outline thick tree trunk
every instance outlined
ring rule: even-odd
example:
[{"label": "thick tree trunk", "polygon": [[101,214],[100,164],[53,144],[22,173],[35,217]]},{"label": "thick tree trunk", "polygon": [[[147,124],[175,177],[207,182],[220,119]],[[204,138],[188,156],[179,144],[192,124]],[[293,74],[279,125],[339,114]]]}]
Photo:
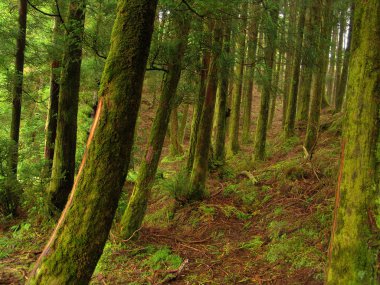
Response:
[{"label": "thick tree trunk", "polygon": [[10,138],[12,142],[10,149],[10,153],[9,160],[11,173],[17,178],[18,156],[18,147],[20,130],[21,114],[21,104],[23,89],[23,83],[24,61],[25,56],[26,36],[27,12],[27,0],[19,0],[18,25],[18,33],[16,45],[15,73],[13,86],[12,97],[12,118],[11,125]]},{"label": "thick tree trunk", "polygon": [[294,135],[295,122],[296,118],[298,91],[299,80],[300,72],[300,68],[302,52],[302,46],[305,22],[306,8],[306,3],[300,3],[300,13],[297,27],[298,31],[297,35],[296,52],[294,57],[293,70],[292,80],[291,85],[288,102],[287,112],[284,131],[285,131],[285,138],[288,138]]},{"label": "thick tree trunk", "polygon": [[220,71],[220,77],[218,91],[217,95],[216,110],[215,118],[214,123],[215,124],[214,129],[215,130],[213,143],[214,159],[219,162],[223,163],[225,159],[225,146],[227,122],[227,102],[229,85],[230,81],[231,67],[230,61],[231,54],[231,50],[232,30],[231,21],[229,21],[226,26],[224,30],[223,51],[224,56],[222,60]]},{"label": "thick tree trunk", "polygon": [[239,34],[237,51],[238,53],[237,57],[238,65],[236,68],[236,81],[233,93],[232,100],[231,109],[231,113],[228,132],[229,132],[227,148],[227,155],[231,156],[237,153],[239,149],[239,135],[241,100],[243,88],[244,70],[244,66],[246,51],[247,19],[247,14],[248,6],[246,1],[242,7],[242,20],[240,34]]},{"label": "thick tree trunk", "polygon": [[48,190],[49,197],[54,209],[63,210],[73,185],[75,172],[75,161],[77,130],[77,120],[80,82],[80,75],[82,55],[82,46],[84,29],[85,7],[85,0],[72,0],[69,4],[69,17],[66,25],[67,31],[65,41],[65,48],[62,63],[61,85],[60,87],[58,108],[57,129],[55,144],[51,181]]},{"label": "thick tree trunk", "polygon": [[138,177],[127,207],[121,221],[121,233],[124,238],[129,238],[140,228],[144,218],[151,189],[153,185],[155,176],[159,162],[170,117],[171,110],[176,102],[176,91],[180,79],[182,66],[182,60],[184,56],[187,45],[188,36],[190,29],[190,19],[189,15],[185,15],[176,11],[171,11],[172,19],[171,23],[173,26],[175,35],[173,52],[166,77],[164,82],[162,94],[160,98],[159,104],[153,124],[146,153],[145,158],[140,167]]},{"label": "thick tree trunk", "polygon": [[351,13],[350,20],[349,29],[347,39],[347,46],[344,55],[343,67],[340,80],[339,81],[340,86],[339,87],[337,95],[336,93],[335,104],[335,112],[337,113],[341,111],[346,90],[347,81],[348,77],[348,71],[350,55],[350,50],[352,33],[353,17],[354,12],[353,5],[352,5],[350,13]]},{"label": "thick tree trunk", "polygon": [[133,142],[135,125],[141,99],[143,81],[152,33],[157,1],[149,0],[119,0],[116,18],[112,32],[110,51],[107,58],[101,81],[98,109],[87,144],[87,148],[72,191],[69,200],[53,233],[38,260],[30,276],[28,284],[88,284],[98,261],[101,255],[110,230],[127,172]]},{"label": "thick tree trunk", "polygon": [[252,8],[251,18],[248,29],[248,40],[247,65],[248,63],[247,71],[248,83],[247,88],[245,94],[245,98],[243,108],[243,122],[242,141],[246,144],[250,142],[251,136],[250,130],[251,126],[252,104],[253,94],[254,78],[254,74],[256,66],[256,54],[258,39],[257,40],[258,35],[259,21],[260,23],[259,6],[254,4]]},{"label": "thick tree trunk", "polygon": [[218,79],[219,60],[221,53],[223,36],[222,29],[217,22],[214,30],[213,43],[213,51],[211,61],[209,67],[208,78],[205,99],[202,110],[202,114],[197,135],[197,143],[194,157],[194,161],[190,177],[190,187],[189,200],[200,200],[206,195],[205,186],[208,169],[209,152],[211,144],[211,138],[213,117],[214,113]]},{"label": "thick tree trunk", "polygon": [[277,28],[278,16],[278,11],[277,7],[272,9],[268,13],[270,14],[268,18],[268,23],[266,23],[267,29],[265,36],[266,36],[265,59],[266,68],[265,68],[263,92],[261,96],[260,111],[258,119],[256,134],[254,146],[254,160],[262,160],[265,158],[265,154],[267,131],[269,112],[269,106],[272,89],[272,73],[274,66],[274,61],[276,49]]},{"label": "thick tree trunk", "polygon": [[[61,63],[60,60],[60,55],[54,54],[51,62],[50,85],[49,108],[47,119],[47,124],[46,129],[45,140],[44,157],[46,161],[46,164],[44,168],[43,175],[45,177],[50,177],[51,173],[51,169],[54,156],[54,145],[56,137],[57,127],[58,104],[59,100],[59,92],[60,88],[59,79],[59,73],[58,71]],[[62,35],[61,21],[59,17],[55,17],[54,21],[53,34],[53,46],[57,47],[58,38]]]},{"label": "thick tree trunk", "polygon": [[349,65],[350,71],[347,92],[347,107],[343,135],[341,164],[336,197],[334,217],[329,252],[329,262],[327,272],[327,284],[379,284],[378,274],[379,238],[378,210],[379,188],[379,154],[380,130],[379,105],[380,95],[379,91],[380,81],[380,2],[377,0],[355,1],[355,10],[351,59]]}]

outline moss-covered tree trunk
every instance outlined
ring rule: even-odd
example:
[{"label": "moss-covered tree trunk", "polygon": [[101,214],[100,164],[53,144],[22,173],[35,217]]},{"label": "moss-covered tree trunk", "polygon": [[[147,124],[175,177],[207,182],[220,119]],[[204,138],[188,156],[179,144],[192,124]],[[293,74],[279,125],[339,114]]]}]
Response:
[{"label": "moss-covered tree trunk", "polygon": [[265,154],[267,131],[269,112],[269,106],[272,89],[272,76],[274,65],[274,61],[276,49],[277,33],[278,12],[278,8],[276,3],[268,12],[269,16],[265,17],[267,20],[267,22],[263,24],[266,28],[265,33],[266,39],[265,56],[264,54],[265,59],[264,82],[263,91],[261,95],[260,111],[257,124],[256,135],[254,145],[254,160],[262,160],[265,158]]},{"label": "moss-covered tree trunk", "polygon": [[256,54],[258,39],[258,31],[260,19],[260,15],[259,6],[254,4],[251,9],[250,17],[250,21],[248,29],[248,40],[247,47],[248,45],[247,58],[247,75],[248,81],[247,88],[245,94],[245,98],[243,106],[243,117],[242,142],[246,144],[248,143],[252,137],[250,130],[251,126],[252,104],[253,94],[254,80],[254,76],[256,65]]},{"label": "moss-covered tree trunk", "polygon": [[[330,14],[331,2],[333,0],[326,0],[323,5],[323,9],[321,12],[321,0],[315,0],[312,5],[311,13],[312,19],[311,23],[314,30],[313,34],[314,36],[316,49],[317,59],[314,63],[312,82],[312,88],[310,108],[304,147],[308,152],[311,155],[316,145],[318,136],[321,108],[325,79],[326,70],[325,66],[327,62],[325,55],[326,48],[328,51],[328,40],[330,37],[330,26],[328,20]],[[322,21],[321,29],[317,29],[321,22]]]},{"label": "moss-covered tree trunk", "polygon": [[[60,58],[61,55],[54,53],[51,61],[50,82],[49,109],[47,117],[45,140],[44,157],[46,161],[46,164],[44,168],[43,175],[45,177],[50,177],[52,164],[54,155],[54,145],[56,136],[57,128],[58,102],[60,86],[59,81]],[[61,21],[59,17],[55,17],[54,20],[53,33],[53,37],[52,42],[54,47],[57,47],[60,37],[62,33]]]},{"label": "moss-covered tree trunk", "polygon": [[232,26],[231,21],[228,21],[224,30],[223,47],[221,62],[220,67],[220,75],[217,97],[215,117],[214,124],[213,148],[213,152],[214,158],[217,162],[223,163],[225,158],[225,147],[227,120],[227,102],[229,86],[230,82],[231,66],[231,50],[232,30]]},{"label": "moss-covered tree trunk", "polygon": [[173,50],[165,79],[163,84],[163,88],[155,118],[153,124],[145,157],[140,166],[138,177],[128,204],[127,208],[124,213],[121,222],[121,233],[124,238],[128,238],[132,236],[134,232],[140,228],[144,218],[151,188],[152,188],[167,130],[172,108],[176,102],[176,93],[181,74],[182,64],[182,60],[185,54],[190,28],[190,16],[181,12],[173,10],[171,13],[171,25],[173,29]]},{"label": "moss-covered tree trunk", "polygon": [[[202,56],[200,72],[199,89],[195,104],[193,111],[193,115],[192,119],[191,130],[190,142],[189,153],[186,167],[189,172],[191,172],[193,166],[196,148],[198,136],[199,124],[201,119],[203,104],[204,104],[207,80],[207,75],[210,62],[210,56],[211,58],[210,51],[204,50]],[[211,44],[208,37],[206,40],[207,44]]]},{"label": "moss-covered tree trunk", "polygon": [[344,56],[343,66],[340,80],[339,81],[339,88],[335,98],[335,111],[336,113],[341,112],[344,99],[348,77],[348,73],[350,54],[350,50],[352,33],[353,17],[354,11],[354,7],[355,6],[351,5],[349,29],[347,37],[347,44]]},{"label": "moss-covered tree trunk", "polygon": [[219,61],[222,49],[223,32],[222,32],[221,23],[217,22],[214,29],[213,36],[213,48],[211,60],[209,66],[208,77],[204,102],[197,137],[197,143],[194,157],[194,161],[190,177],[190,183],[189,200],[200,200],[206,195],[205,187],[208,169],[209,152],[211,144],[211,138],[213,117],[215,108],[216,95],[218,82],[218,77]]},{"label": "moss-covered tree trunk", "polygon": [[87,149],[84,156],[69,199],[58,223],[52,235],[39,258],[28,280],[28,284],[88,284],[105,245],[128,169],[133,142],[135,125],[141,99],[143,81],[152,33],[157,1],[149,0],[119,0],[117,8],[117,15],[112,32],[110,49],[101,81],[99,104],[87,145]]},{"label": "moss-covered tree trunk", "polygon": [[268,124],[268,129],[271,129],[273,122],[276,109],[277,99],[278,95],[280,91],[279,87],[280,81],[281,63],[283,54],[279,52],[275,70],[275,71],[273,75],[273,92],[271,93],[270,106]]},{"label": "moss-covered tree trunk", "polygon": [[74,181],[75,169],[75,161],[77,130],[77,120],[79,96],[80,79],[80,75],[82,55],[82,46],[84,29],[85,11],[85,0],[71,0],[69,4],[69,14],[66,26],[65,44],[64,53],[62,61],[62,69],[59,95],[57,125],[57,130],[54,148],[54,155],[51,180],[48,190],[50,201],[54,209],[62,210],[66,203]]},{"label": "moss-covered tree trunk", "polygon": [[231,106],[231,114],[229,124],[227,150],[227,155],[231,156],[237,153],[239,149],[239,137],[240,115],[242,93],[243,89],[244,73],[244,66],[246,51],[247,20],[247,16],[248,6],[246,1],[242,6],[242,18],[239,35],[238,34],[237,61],[236,73],[235,78],[236,82],[234,86],[232,99]]},{"label": "moss-covered tree trunk", "polygon": [[327,271],[327,284],[379,284],[380,280],[378,279],[379,233],[379,168],[380,100],[380,10],[380,2],[376,0],[356,1],[350,64],[350,71],[347,90],[347,107],[343,132],[341,165],[336,196],[335,211],[329,253],[329,263]]},{"label": "moss-covered tree trunk", "polygon": [[297,27],[297,33],[296,46],[293,67],[293,72],[290,91],[289,95],[287,111],[285,124],[284,131],[286,139],[294,135],[295,122],[296,118],[296,111],[298,95],[298,89],[300,72],[300,68],[302,53],[302,46],[304,30],[305,23],[306,7],[306,3],[299,3],[300,10]]},{"label": "moss-covered tree trunk", "polygon": [[9,163],[10,169],[12,174],[17,178],[18,156],[18,147],[20,130],[21,114],[21,105],[23,89],[24,68],[26,39],[27,11],[27,0],[19,0],[18,23],[18,32],[16,44],[15,71],[12,94],[12,118],[10,132],[10,138],[12,143],[10,148]]}]

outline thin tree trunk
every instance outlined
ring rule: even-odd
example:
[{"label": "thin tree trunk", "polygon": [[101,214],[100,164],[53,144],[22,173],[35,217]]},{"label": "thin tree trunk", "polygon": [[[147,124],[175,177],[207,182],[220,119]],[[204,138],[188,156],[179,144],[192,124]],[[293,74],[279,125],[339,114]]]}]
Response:
[{"label": "thin tree trunk", "polygon": [[218,91],[216,100],[216,111],[214,123],[215,124],[214,129],[215,130],[214,135],[213,147],[214,153],[214,159],[219,162],[223,164],[225,157],[225,145],[227,125],[227,102],[229,86],[230,82],[231,66],[230,62],[231,52],[232,28],[231,21],[228,21],[224,30],[223,51],[224,56],[222,59],[220,71],[220,77]]},{"label": "thin tree trunk", "polygon": [[179,155],[182,154],[183,150],[181,145],[179,141],[178,119],[178,108],[176,107],[175,106],[171,112],[170,121],[170,155],[174,157]]},{"label": "thin tree trunk", "polygon": [[351,12],[349,28],[347,39],[347,46],[344,54],[344,58],[343,67],[340,80],[339,81],[340,86],[339,87],[337,95],[336,93],[335,104],[335,112],[337,113],[341,111],[346,90],[347,81],[348,77],[348,71],[350,56],[351,39],[352,35],[353,18],[354,10],[353,6],[352,4],[350,14]]},{"label": "thin tree trunk", "polygon": [[[57,124],[58,106],[60,85],[59,82],[59,69],[61,64],[60,60],[59,55],[54,54],[51,62],[50,85],[49,108],[47,119],[47,124],[45,138],[45,142],[44,157],[46,161],[46,164],[44,168],[43,175],[45,177],[50,177],[51,173],[52,164],[54,156],[54,145],[56,137],[57,128]],[[53,34],[53,47],[56,47],[58,43],[58,39],[62,34],[61,21],[59,17],[55,17],[54,21]]]},{"label": "thin tree trunk", "polygon": [[181,145],[183,145],[186,131],[187,124],[187,120],[189,111],[189,104],[185,104],[185,105],[183,108],[182,118],[181,118],[179,126],[179,141]]},{"label": "thin tree trunk", "polygon": [[248,43],[247,62],[248,66],[247,70],[248,84],[245,94],[245,98],[243,108],[243,124],[242,141],[246,144],[250,142],[251,136],[250,130],[251,126],[252,101],[253,97],[254,78],[254,74],[256,66],[256,53],[258,41],[258,31],[260,18],[259,11],[259,7],[257,4],[253,4],[250,23],[248,29]]},{"label": "thin tree trunk", "polygon": [[221,54],[223,37],[221,24],[217,22],[214,30],[213,43],[213,51],[211,61],[209,67],[208,77],[205,100],[203,106],[201,119],[199,124],[199,128],[197,136],[197,142],[193,165],[190,177],[190,187],[189,200],[201,200],[206,194],[205,189],[206,177],[207,179],[208,166],[209,152],[211,144],[211,138],[213,117],[215,108],[215,104],[218,80],[218,67],[219,59]]},{"label": "thin tree trunk", "polygon": [[244,69],[244,65],[246,50],[247,16],[248,5],[246,1],[242,6],[242,20],[241,29],[238,40],[238,53],[237,57],[238,65],[236,69],[236,82],[232,98],[231,111],[230,121],[229,126],[229,136],[227,147],[227,154],[232,156],[238,152],[239,148],[239,133],[241,101],[242,93],[243,89]]},{"label": "thin tree trunk", "polygon": [[264,160],[265,158],[266,141],[267,133],[268,122],[269,112],[269,106],[272,89],[272,74],[274,66],[274,61],[276,49],[277,30],[278,14],[278,8],[277,6],[268,11],[269,15],[268,23],[264,23],[267,25],[266,37],[265,58],[265,63],[266,65],[264,79],[265,80],[261,97],[260,111],[258,119],[255,141],[254,146],[254,160]]},{"label": "thin tree trunk", "polygon": [[294,58],[292,79],[288,102],[287,112],[284,131],[285,131],[285,138],[288,138],[294,135],[294,132],[297,108],[298,90],[300,71],[301,58],[302,54],[302,46],[305,21],[306,7],[306,3],[300,3],[300,13],[297,26],[298,31],[297,36],[296,50]]},{"label": "thin tree trunk", "polygon": [[21,114],[21,105],[23,89],[24,58],[25,58],[26,35],[27,15],[27,0],[19,0],[18,23],[18,33],[16,45],[15,72],[13,89],[12,94],[12,118],[11,125],[10,138],[12,142],[10,149],[10,154],[9,159],[11,172],[17,180],[18,154],[18,147],[20,130]]},{"label": "thin tree trunk", "polygon": [[331,238],[329,252],[329,259],[326,284],[379,284],[378,267],[378,258],[379,254],[378,239],[379,231],[377,222],[379,191],[379,139],[380,129],[379,118],[380,54],[380,2],[377,0],[355,1],[355,10],[352,47],[349,67],[350,71],[347,92],[347,107],[343,132],[341,161]]},{"label": "thin tree trunk", "polygon": [[151,189],[152,188],[167,130],[171,111],[176,101],[176,92],[181,74],[182,64],[182,60],[184,56],[187,45],[188,36],[190,29],[190,20],[189,16],[174,10],[175,11],[171,11],[172,19],[171,24],[173,25],[175,36],[173,52],[166,77],[164,82],[162,94],[160,98],[159,104],[153,124],[146,153],[139,170],[139,174],[126,210],[123,215],[121,222],[121,233],[124,238],[129,238],[140,228],[144,218]]},{"label": "thin tree trunk", "polygon": [[54,208],[60,211],[64,208],[73,185],[75,172],[75,161],[77,130],[77,120],[79,96],[80,79],[80,75],[82,55],[82,45],[84,29],[85,7],[85,0],[72,0],[69,4],[69,17],[66,25],[67,31],[65,41],[65,49],[62,64],[61,84],[60,88],[58,108],[57,129],[51,180],[48,190],[51,202]]},{"label": "thin tree trunk", "polygon": [[144,74],[147,61],[152,33],[157,1],[147,0],[119,0],[116,18],[112,32],[110,49],[101,81],[98,109],[87,144],[87,148],[72,191],[69,200],[53,233],[29,276],[27,284],[88,284],[98,261],[101,255],[110,230],[127,172],[133,142],[135,125],[140,104]]},{"label": "thin tree trunk", "polygon": [[346,28],[345,12],[341,11],[340,15],[339,34],[338,47],[336,65],[336,74],[334,86],[335,86],[334,93],[334,103],[336,102],[336,98],[338,95],[340,83],[342,69],[343,53],[344,35]]}]

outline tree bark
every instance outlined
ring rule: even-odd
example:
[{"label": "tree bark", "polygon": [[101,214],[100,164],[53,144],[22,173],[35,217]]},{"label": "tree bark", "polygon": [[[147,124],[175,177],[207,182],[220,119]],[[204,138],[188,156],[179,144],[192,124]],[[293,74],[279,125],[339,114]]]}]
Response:
[{"label": "tree bark", "polygon": [[212,57],[209,66],[208,79],[207,83],[205,99],[202,110],[202,114],[197,135],[197,143],[194,157],[194,161],[190,177],[190,187],[189,200],[200,200],[206,195],[205,186],[208,169],[209,149],[210,151],[213,116],[215,108],[215,104],[218,80],[218,65],[222,47],[222,40],[223,36],[220,22],[216,24],[213,35],[213,48]]},{"label": "tree bark", "polygon": [[159,104],[153,124],[145,157],[140,167],[138,177],[128,204],[127,208],[124,213],[121,222],[121,233],[124,238],[129,238],[140,228],[144,218],[151,189],[152,188],[167,130],[172,110],[176,101],[176,93],[181,74],[182,66],[182,61],[185,54],[190,28],[190,18],[188,14],[184,14],[174,10],[171,13],[173,29],[175,34],[174,45],[167,74],[163,84],[163,89]]},{"label": "tree bark", "polygon": [[379,186],[379,154],[380,130],[379,105],[380,95],[379,91],[380,81],[380,17],[380,2],[377,0],[355,1],[355,11],[350,63],[349,65],[350,71],[347,92],[347,107],[343,132],[341,167],[336,195],[334,218],[329,251],[329,262],[327,270],[327,284],[379,284],[378,274],[379,236],[378,212]]},{"label": "tree bark", "polygon": [[274,65],[274,61],[276,49],[277,30],[278,14],[278,7],[276,6],[269,10],[269,18],[267,23],[265,23],[267,29],[265,32],[266,39],[265,56],[264,54],[266,67],[265,68],[264,81],[263,91],[261,96],[260,111],[258,119],[257,126],[255,141],[254,146],[254,160],[264,160],[265,158],[266,141],[267,133],[268,122],[269,112],[269,106],[272,89],[272,76]]},{"label": "tree bark", "polygon": [[72,191],[69,200],[53,233],[34,267],[27,284],[88,284],[105,245],[128,169],[133,142],[135,125],[141,99],[143,81],[152,33],[157,1],[149,0],[119,0],[116,19],[112,30],[110,50],[106,62],[101,81],[99,102],[97,111],[87,144],[87,148]]},{"label": "tree bark", "polygon": [[300,3],[300,13],[298,21],[297,29],[298,29],[296,42],[296,49],[294,58],[293,69],[293,73],[291,85],[288,102],[287,112],[284,131],[285,131],[285,138],[288,138],[294,135],[294,132],[297,108],[298,90],[300,71],[301,57],[302,55],[303,37],[305,22],[306,7],[306,3]]},{"label": "tree bark", "polygon": [[72,0],[69,4],[69,14],[66,26],[67,30],[65,38],[65,48],[62,63],[61,85],[60,87],[58,107],[57,130],[54,153],[51,181],[48,190],[53,212],[56,210],[60,211],[64,208],[73,185],[75,172],[75,159],[77,131],[77,120],[79,96],[80,79],[80,75],[82,56],[82,46],[84,29],[85,9],[85,0]]}]

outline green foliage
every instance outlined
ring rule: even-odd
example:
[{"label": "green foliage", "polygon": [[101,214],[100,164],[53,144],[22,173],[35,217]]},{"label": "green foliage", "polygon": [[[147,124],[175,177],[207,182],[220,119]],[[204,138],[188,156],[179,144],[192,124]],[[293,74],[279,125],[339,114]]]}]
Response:
[{"label": "green foliage", "polygon": [[241,243],[240,246],[241,249],[246,249],[252,252],[252,253],[256,253],[258,249],[262,246],[264,242],[262,240],[260,236],[255,236],[250,240],[246,242]]},{"label": "green foliage", "polygon": [[182,261],[181,257],[177,255],[172,253],[170,249],[168,247],[164,247],[159,249],[144,262],[143,264],[155,270],[162,269],[170,269],[177,268],[181,265]]},{"label": "green foliage", "polygon": [[184,203],[189,200],[188,199],[190,193],[189,180],[189,175],[186,169],[182,169],[175,174],[171,177],[160,182],[160,188],[169,192],[170,196],[180,203]]}]

